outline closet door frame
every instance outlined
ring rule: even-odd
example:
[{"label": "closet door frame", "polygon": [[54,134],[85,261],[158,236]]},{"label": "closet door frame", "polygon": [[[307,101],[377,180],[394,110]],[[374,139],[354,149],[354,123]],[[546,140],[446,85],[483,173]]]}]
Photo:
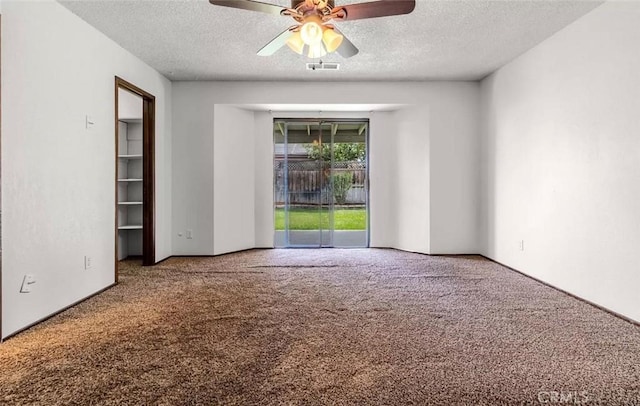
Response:
[{"label": "closet door frame", "polygon": [[[0,253],[0,343],[3,341],[2,328],[2,256]],[[1,142],[2,136],[1,132],[2,126],[2,92],[1,79],[0,82],[0,156],[1,154]],[[0,79],[2,76],[2,40],[1,36],[2,30],[2,16],[0,13]],[[0,237],[0,252],[2,248],[2,242]],[[0,222],[2,215],[0,206]],[[1,189],[1,183],[0,186]]]},{"label": "closet door frame", "polygon": [[133,84],[117,76],[115,81],[115,196],[115,282],[118,282],[118,192],[118,164],[119,116],[118,90],[123,89],[140,96],[143,101],[143,231],[143,266],[150,266],[156,264],[155,257],[155,96],[145,91]]}]

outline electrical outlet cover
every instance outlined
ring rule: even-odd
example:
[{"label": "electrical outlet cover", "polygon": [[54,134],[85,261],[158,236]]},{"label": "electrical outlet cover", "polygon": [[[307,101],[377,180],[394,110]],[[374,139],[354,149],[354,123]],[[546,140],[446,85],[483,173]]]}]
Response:
[{"label": "electrical outlet cover", "polygon": [[22,285],[21,286],[20,293],[30,293],[31,291],[31,287],[35,282],[35,277],[32,275],[28,274],[24,276]]}]

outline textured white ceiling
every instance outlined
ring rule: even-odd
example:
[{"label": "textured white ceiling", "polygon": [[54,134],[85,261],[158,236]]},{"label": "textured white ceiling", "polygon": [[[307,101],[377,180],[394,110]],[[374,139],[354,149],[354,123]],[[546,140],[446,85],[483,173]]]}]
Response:
[{"label": "textured white ceiling", "polygon": [[[293,23],[290,18],[211,5],[207,0],[156,0],[152,1],[128,0],[59,0],[63,5],[172,80],[449,80],[478,80],[544,40],[599,5],[603,1],[525,0],[498,1],[494,0],[417,0],[416,11],[408,15],[342,22],[335,25],[360,49],[360,54],[347,60],[335,53],[324,57],[324,61],[341,63],[340,71],[308,72],[304,64],[310,59],[293,53],[286,46],[271,57],[259,57],[255,52]],[[284,6],[290,5],[289,0],[260,0]],[[337,5],[363,2],[369,0],[336,0]]]},{"label": "textured white ceiling", "polygon": [[354,112],[393,111],[397,110],[407,105],[397,104],[245,104],[237,106],[246,110],[259,111],[286,112],[317,112],[319,113],[328,112],[332,113],[337,112],[345,113]]}]

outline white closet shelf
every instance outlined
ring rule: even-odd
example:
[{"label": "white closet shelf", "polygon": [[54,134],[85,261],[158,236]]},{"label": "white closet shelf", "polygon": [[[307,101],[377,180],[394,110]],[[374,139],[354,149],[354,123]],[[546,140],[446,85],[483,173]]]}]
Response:
[{"label": "white closet shelf", "polygon": [[140,225],[123,225],[118,227],[119,230],[142,230],[144,226]]},{"label": "white closet shelf", "polygon": [[118,205],[141,205],[144,203],[142,202],[133,201],[131,202],[118,202]]},{"label": "white closet shelf", "polygon": [[144,180],[142,179],[118,179],[118,182],[141,182]]},{"label": "white closet shelf", "polygon": [[140,154],[135,154],[133,155],[118,155],[118,158],[125,159],[140,159],[144,157]]},{"label": "white closet shelf", "polygon": [[142,123],[142,120],[144,120],[140,117],[120,117],[118,120],[118,121],[130,124]]}]

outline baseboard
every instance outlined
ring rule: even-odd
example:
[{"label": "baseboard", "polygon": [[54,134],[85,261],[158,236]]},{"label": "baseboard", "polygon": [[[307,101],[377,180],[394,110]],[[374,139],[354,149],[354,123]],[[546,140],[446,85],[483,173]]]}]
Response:
[{"label": "baseboard", "polygon": [[171,255],[159,261],[155,265],[160,264],[170,259],[175,258],[211,258],[224,256],[234,254],[252,251],[257,250],[272,250],[277,248],[271,247],[265,248],[259,247],[254,248],[249,248],[237,251],[230,252],[218,254],[197,255],[191,254],[185,254],[183,255],[179,254]]},{"label": "baseboard", "polygon": [[79,304],[100,294],[117,285],[117,283],[114,283],[98,291],[93,293],[88,296],[73,303],[59,310],[36,321],[10,334],[4,338],[0,337],[0,343],[1,343],[47,320]]},{"label": "baseboard", "polygon": [[587,304],[598,309],[606,312],[616,317],[634,325],[640,328],[640,322],[630,318],[617,312],[607,308],[599,304],[593,302],[589,300],[576,295],[563,289],[530,275],[526,273],[481,254],[479,255],[488,260],[504,267],[512,271],[522,275],[537,282]]}]

